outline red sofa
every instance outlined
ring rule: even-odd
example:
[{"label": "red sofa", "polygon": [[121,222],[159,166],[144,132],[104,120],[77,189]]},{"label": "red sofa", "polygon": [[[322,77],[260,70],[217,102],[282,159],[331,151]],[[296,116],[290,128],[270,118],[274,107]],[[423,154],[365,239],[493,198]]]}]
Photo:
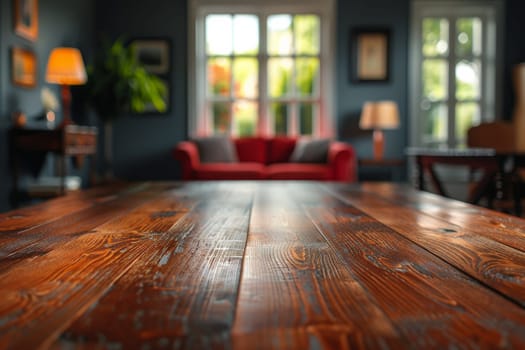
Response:
[{"label": "red sofa", "polygon": [[267,138],[259,137],[233,139],[238,162],[202,163],[200,159],[198,146],[192,141],[182,141],[173,150],[173,156],[182,164],[182,175],[184,180],[262,180],[266,179],[281,180],[313,180],[351,182],[356,181],[357,173],[357,164],[354,149],[348,144],[335,141],[329,143],[326,163],[306,163],[289,161],[297,142],[296,138],[282,137]]}]

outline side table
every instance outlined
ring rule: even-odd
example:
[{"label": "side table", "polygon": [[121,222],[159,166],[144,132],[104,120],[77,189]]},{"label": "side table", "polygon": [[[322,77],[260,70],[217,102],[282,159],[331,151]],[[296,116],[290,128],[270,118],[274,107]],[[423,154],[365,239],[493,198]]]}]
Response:
[{"label": "side table", "polygon": [[[9,137],[13,177],[13,189],[16,198],[19,192],[20,164],[23,157],[33,153],[45,153],[50,152],[59,156],[60,160],[59,166],[60,188],[59,194],[62,195],[67,191],[65,185],[67,172],[66,157],[73,157],[77,164],[82,164],[85,156],[91,156],[94,164],[95,162],[97,147],[97,136],[98,132],[96,127],[73,125],[68,125],[63,128],[55,129],[13,128],[9,130]],[[95,182],[96,166],[92,164],[90,168],[90,182]]]}]

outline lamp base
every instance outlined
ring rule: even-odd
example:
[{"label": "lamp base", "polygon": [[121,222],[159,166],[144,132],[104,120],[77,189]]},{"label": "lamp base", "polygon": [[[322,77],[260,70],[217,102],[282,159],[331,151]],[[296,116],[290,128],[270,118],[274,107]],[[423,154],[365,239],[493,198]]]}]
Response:
[{"label": "lamp base", "polygon": [[373,152],[374,158],[375,160],[379,160],[383,159],[384,151],[384,136],[383,131],[378,129],[374,129],[373,134]]},{"label": "lamp base", "polygon": [[71,118],[71,93],[70,88],[68,85],[62,84],[61,87],[62,110],[63,114],[63,119],[59,125],[59,128],[62,128],[68,125],[74,124],[73,120]]}]

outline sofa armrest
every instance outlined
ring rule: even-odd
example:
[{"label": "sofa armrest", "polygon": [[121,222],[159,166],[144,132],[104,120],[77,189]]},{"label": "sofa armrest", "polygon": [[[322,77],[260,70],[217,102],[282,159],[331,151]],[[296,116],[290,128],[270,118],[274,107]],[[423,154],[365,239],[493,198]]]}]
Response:
[{"label": "sofa armrest", "polygon": [[173,157],[179,161],[180,161],[182,168],[182,180],[189,180],[193,179],[194,170],[198,167],[200,163],[200,159],[198,149],[195,143],[188,141],[181,141],[173,150]]},{"label": "sofa armrest", "polygon": [[341,142],[335,141],[330,143],[328,154],[328,164],[332,169],[334,181],[349,182],[355,182],[357,179],[357,163],[355,151],[351,145]]}]

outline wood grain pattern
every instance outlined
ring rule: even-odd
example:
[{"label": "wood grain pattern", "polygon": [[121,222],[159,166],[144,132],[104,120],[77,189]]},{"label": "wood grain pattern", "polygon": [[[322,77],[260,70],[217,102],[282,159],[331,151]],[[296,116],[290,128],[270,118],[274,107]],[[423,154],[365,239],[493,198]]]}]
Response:
[{"label": "wood grain pattern", "polygon": [[[100,224],[97,228],[77,234],[74,226],[60,225],[59,231],[49,231],[47,239],[39,236],[38,245],[23,244],[24,249],[35,249],[38,254],[23,254],[25,262],[10,266],[0,274],[0,289],[2,293],[0,300],[0,334],[0,348],[36,348],[40,342],[46,344],[58,335],[61,330],[91,304],[125,272],[141,253],[140,241],[146,240],[129,222],[137,213],[133,209],[135,205],[139,206],[151,198],[149,190],[156,192],[163,191],[166,187],[151,188],[145,185],[139,193],[125,191],[110,204],[102,202],[92,217],[91,225]],[[126,226],[122,226],[121,215],[127,213]],[[78,224],[87,225],[86,220],[82,219]],[[143,226],[143,220],[136,220]],[[90,212],[94,208],[89,208],[85,211]],[[124,201],[128,206],[123,206]]]},{"label": "wood grain pattern", "polygon": [[521,305],[525,307],[525,253],[512,248],[472,231],[468,225],[457,225],[426,215],[421,215],[411,209],[404,207],[402,203],[386,201],[375,195],[362,196],[355,191],[344,192],[346,201],[371,214],[377,219],[404,236],[460,269],[482,283],[491,287]]},{"label": "wood grain pattern", "polygon": [[[257,344],[263,348],[278,347],[286,348],[291,339],[300,344],[332,344],[338,348],[344,348],[345,344],[364,344],[368,346],[395,345],[400,339],[393,325],[373,302],[359,283],[354,279],[310,221],[306,220],[301,208],[290,197],[291,193],[283,184],[272,185],[266,184],[258,189],[253,211],[249,238],[246,251],[234,333],[237,338],[235,343],[239,349],[247,346],[246,341]],[[247,332],[255,335],[244,336]]]},{"label": "wood grain pattern", "polygon": [[[467,277],[424,249],[405,239],[397,226],[381,223],[385,212],[396,217],[396,223],[406,223],[408,231],[415,233],[422,233],[411,218],[405,217],[403,212],[378,200],[373,206],[367,207],[362,203],[368,198],[361,198],[358,191],[350,190],[345,203],[330,195],[324,197],[321,205],[306,207],[309,215],[344,258],[375,299],[387,315],[394,320],[400,332],[419,348],[434,347],[438,344],[445,344],[449,347],[475,346],[480,344],[484,347],[498,347],[505,343],[516,346],[525,342],[525,314],[522,309]],[[501,306],[510,312],[500,319],[495,314]],[[501,324],[507,324],[505,336],[501,336]],[[422,336],[435,333],[439,334],[440,339]],[[473,339],[472,344],[466,346],[468,339]]]},{"label": "wood grain pattern", "polygon": [[525,347],[525,283],[524,220],[391,184],[334,184],[310,182],[231,182],[153,183],[127,185],[96,189],[28,208],[0,215],[0,349],[156,349],[160,348],[179,349],[472,349],[520,349]]},{"label": "wood grain pattern", "polygon": [[103,202],[110,199],[114,196],[116,191],[135,186],[130,186],[130,184],[121,182],[113,185],[96,188],[89,191],[75,191],[62,198],[55,200],[51,200],[29,207],[0,214],[0,244],[4,243],[6,239],[12,238],[8,234],[19,234],[25,230],[38,225],[57,219],[57,214],[66,215],[81,210],[99,202]]},{"label": "wood grain pattern", "polygon": [[380,195],[389,200],[394,202],[398,205],[402,205],[437,218],[439,218],[458,226],[467,227],[477,235],[486,237],[490,239],[501,243],[518,250],[525,251],[525,221],[512,216],[507,215],[500,212],[480,207],[475,207],[456,200],[444,198],[428,192],[418,192],[404,186],[374,183],[369,183],[363,186],[363,191]]},{"label": "wood grain pattern", "polygon": [[59,217],[55,214],[54,219],[42,224],[38,224],[28,229],[20,231],[13,235],[4,235],[0,241],[0,273],[10,268],[15,264],[19,264],[29,259],[44,255],[54,249],[54,247],[64,242],[69,242],[71,238],[94,232],[96,227],[108,221],[124,215],[133,207],[151,199],[156,194],[165,190],[165,186],[147,186],[125,189],[116,196],[111,196],[93,205],[84,207],[82,211],[66,209]]},{"label": "wood grain pattern", "polygon": [[[57,345],[79,343],[104,347],[115,346],[127,348],[154,348],[161,344],[169,348],[181,346],[189,348],[200,348],[222,343],[228,339],[233,318],[244,248],[248,231],[249,216],[253,194],[252,187],[239,186],[222,190],[214,186],[197,186],[188,195],[187,213],[179,217],[173,225],[157,228],[143,249],[143,253],[126,275],[115,284],[110,293],[100,300],[98,304],[72,325],[61,338]],[[158,211],[181,202],[180,194],[179,190],[162,202],[156,202],[144,209]],[[113,320],[105,318],[108,313],[116,316],[120,323],[115,324]],[[128,329],[135,329],[134,333],[129,333]]]}]

